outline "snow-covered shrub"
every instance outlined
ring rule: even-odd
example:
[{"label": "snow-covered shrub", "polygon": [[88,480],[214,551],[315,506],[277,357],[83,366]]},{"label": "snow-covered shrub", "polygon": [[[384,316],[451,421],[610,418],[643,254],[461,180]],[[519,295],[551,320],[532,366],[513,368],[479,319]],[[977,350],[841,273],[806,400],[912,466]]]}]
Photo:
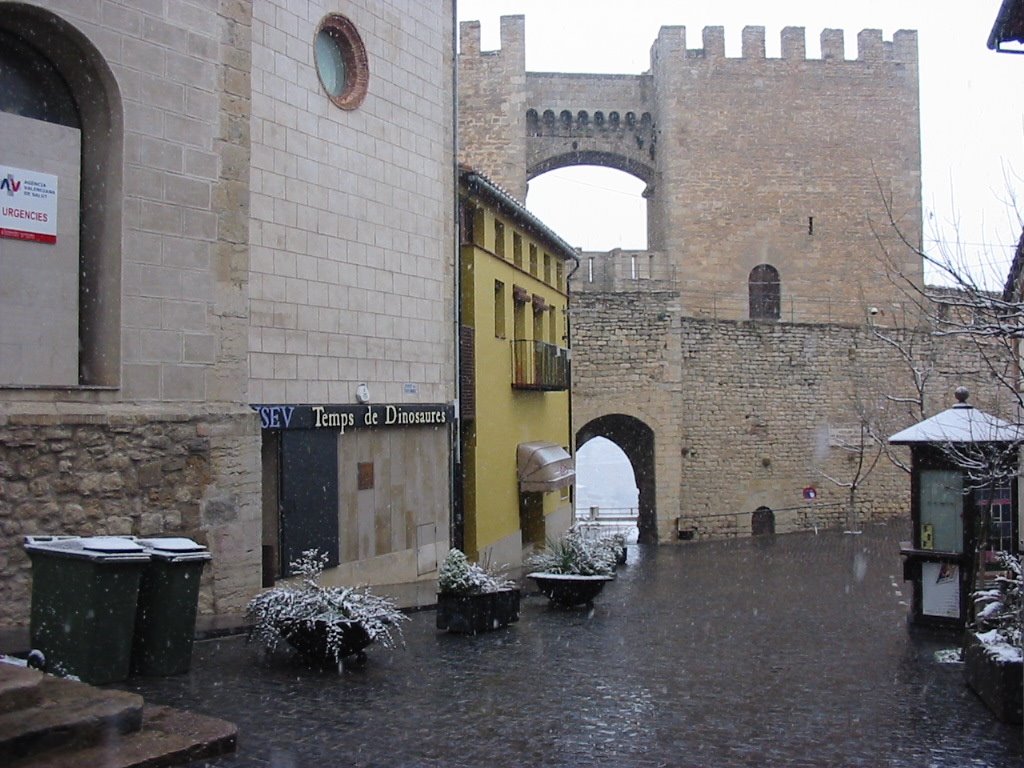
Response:
[{"label": "snow-covered shrub", "polygon": [[610,533],[602,534],[592,538],[594,546],[603,548],[607,550],[607,556],[611,558],[613,562],[624,562],[623,559],[627,542],[626,534],[622,532],[614,532]]},{"label": "snow-covered shrub", "polygon": [[612,539],[604,537],[590,538],[578,529],[570,529],[562,538],[548,542],[545,550],[530,557],[528,561],[529,566],[539,571],[554,574],[594,575],[609,576],[613,575],[617,564],[618,551],[611,543]]},{"label": "snow-covered shrub", "polygon": [[372,594],[367,588],[323,587],[319,580],[327,560],[326,554],[307,549],[290,567],[300,576],[299,584],[276,586],[254,597],[247,606],[247,615],[253,623],[251,636],[272,650],[285,640],[290,631],[301,627],[312,632],[317,625],[327,626],[327,651],[340,663],[344,653],[343,634],[346,627],[359,624],[371,640],[390,648],[402,642],[401,622],[408,619],[389,598]]},{"label": "snow-covered shrub", "polygon": [[997,576],[991,585],[974,593],[974,631],[978,639],[988,648],[990,653],[1007,660],[1020,660],[1024,654],[1022,650],[1022,609],[1024,605],[1024,582],[1020,557],[1001,551],[997,558],[1006,575]]},{"label": "snow-covered shrub", "polygon": [[516,586],[511,580],[490,571],[477,563],[470,563],[464,553],[457,548],[453,548],[448,553],[439,571],[438,586],[439,592],[447,594],[468,595],[495,592]]}]

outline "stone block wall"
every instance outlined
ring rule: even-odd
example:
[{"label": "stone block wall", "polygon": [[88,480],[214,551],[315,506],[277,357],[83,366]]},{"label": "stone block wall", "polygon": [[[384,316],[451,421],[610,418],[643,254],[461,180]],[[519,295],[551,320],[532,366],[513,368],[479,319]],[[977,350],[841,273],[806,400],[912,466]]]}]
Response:
[{"label": "stone block wall", "polygon": [[[451,0],[424,2],[290,3],[264,0],[253,5],[251,261],[250,401],[260,403],[352,403],[359,383],[366,383],[376,402],[407,402],[407,385],[415,385],[421,402],[446,402],[454,398],[454,344],[452,339],[454,267],[453,93],[451,71],[454,59]],[[359,107],[348,111],[334,106],[319,83],[312,55],[314,37],[324,16],[341,11],[353,23],[364,44],[369,62],[368,91]]]},{"label": "stone block wall", "polygon": [[[574,293],[573,297],[573,424],[577,433],[599,416],[622,413],[638,418],[655,431],[655,458],[653,467],[634,467],[635,472],[655,472],[659,539],[673,541],[681,529],[699,538],[751,535],[751,513],[762,505],[774,510],[778,532],[847,525],[848,490],[841,485],[855,478],[862,415],[883,434],[889,435],[919,420],[910,407],[894,403],[886,397],[913,395],[912,373],[891,345],[884,343],[869,325],[854,326],[714,320],[687,317],[679,312],[678,296],[670,292]],[[969,340],[933,338],[924,330],[877,329],[915,348],[915,357],[932,371],[926,392],[927,416],[952,406],[955,387],[968,386],[972,404],[998,414],[1010,403]],[[883,456],[856,494],[860,522],[909,514],[910,477]],[[812,486],[818,493],[813,501],[805,500],[803,490]],[[876,453],[870,443],[863,454],[869,463]],[[896,455],[908,459],[906,449],[896,449]]]},{"label": "stone block wall", "polygon": [[464,22],[460,24],[460,54],[458,58],[459,93],[458,100],[459,160],[485,175],[522,202],[526,196],[526,113],[525,22],[523,17],[501,17],[500,51],[480,51],[480,22]]},{"label": "stone block wall", "polygon": [[194,539],[212,552],[212,562],[204,571],[200,593],[200,612],[237,613],[260,587],[259,511],[259,436],[255,413],[225,410],[177,411],[125,407],[116,409],[23,409],[0,416],[0,567],[6,575],[0,583],[0,626],[28,623],[32,568],[22,545],[25,535],[101,535],[182,536]]},{"label": "stone block wall", "polygon": [[[99,160],[111,177],[103,191],[112,196],[100,207],[103,220],[83,219],[83,250],[96,238],[110,238],[108,249],[117,264],[105,265],[101,276],[86,262],[84,298],[88,322],[83,333],[94,333],[93,325],[113,326],[102,348],[82,351],[91,366],[112,368],[101,380],[113,388],[92,397],[108,401],[244,402],[245,389],[244,320],[248,256],[246,231],[248,187],[250,4],[228,0],[200,4],[122,3],[112,1],[40,0],[31,4],[59,18],[69,37],[81,37],[101,61],[95,68],[111,77],[107,90],[110,132]],[[104,142],[86,128],[82,151],[100,156],[95,144]],[[50,34],[44,15],[39,31],[20,20],[17,34]],[[89,186],[90,163],[83,163],[83,194],[97,195]],[[93,93],[75,92],[81,103],[95,101]],[[0,16],[16,17],[2,8],[22,4],[2,2]],[[84,379],[92,384],[96,372],[85,370]],[[82,211],[93,212],[94,199]]]},{"label": "stone block wall", "polygon": [[[888,221],[887,200],[909,243],[921,240],[920,140],[916,32],[896,32],[892,42],[883,43],[880,33],[860,35],[857,59],[843,59],[842,30],[829,30],[822,40],[839,39],[838,47],[822,59],[764,58],[764,29],[746,30],[743,58],[725,57],[721,27],[705,29],[702,48],[688,50],[685,38],[660,36],[652,51],[660,179],[649,208],[650,247],[677,255],[682,292],[692,315],[703,309],[700,293],[745,297],[750,270],[765,263],[779,270],[782,294],[799,299],[791,318],[799,322],[821,322],[823,311],[807,316],[813,301],[830,300],[832,319],[861,322],[864,304],[887,305],[901,298],[886,279],[877,234],[898,258],[898,270],[914,281],[922,280],[921,262],[911,250],[901,246]],[[717,316],[744,320],[748,315],[744,301]],[[759,45],[747,44],[759,35]]]},{"label": "stone block wall", "polygon": [[202,611],[237,612],[260,586],[260,447],[255,415],[248,407],[248,331],[251,26],[254,3],[225,0],[203,3],[124,3],[113,1],[39,0],[29,3],[0,2],[0,29],[36,44],[67,79],[83,121],[81,200],[61,202],[82,209],[79,374],[63,387],[5,387],[0,392],[0,560],[6,577],[0,588],[0,625],[27,622],[30,572],[21,537],[32,534],[187,535],[208,546],[214,558],[202,581]]}]

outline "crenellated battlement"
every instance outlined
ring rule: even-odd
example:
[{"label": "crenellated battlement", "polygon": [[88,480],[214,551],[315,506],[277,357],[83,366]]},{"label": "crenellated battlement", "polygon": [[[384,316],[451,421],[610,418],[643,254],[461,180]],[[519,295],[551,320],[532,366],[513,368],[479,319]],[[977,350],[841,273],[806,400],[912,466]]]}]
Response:
[{"label": "crenellated battlement", "polygon": [[[766,35],[764,26],[746,26],[742,31],[740,58],[726,56],[725,27],[708,25],[701,32],[701,48],[687,48],[687,26],[662,26],[651,50],[652,64],[656,58],[752,60],[814,61],[835,62],[851,61],[870,62],[895,62],[916,66],[918,59],[918,40],[916,30],[897,30],[891,40],[884,40],[881,29],[863,29],[857,35],[857,55],[855,59],[846,60],[844,29],[823,29],[819,35],[821,58],[807,58],[806,27],[788,26],[780,31],[780,59],[766,57]],[[502,16],[500,23],[500,49],[495,51],[481,51],[481,26],[479,20],[460,23],[460,51],[462,56],[492,56],[498,54],[523,56],[525,52],[525,16]]]},{"label": "crenellated battlement", "polygon": [[525,56],[525,17],[521,15],[514,16],[502,16],[500,20],[500,51],[481,51],[481,26],[479,21],[465,21],[459,23],[459,45],[460,55],[466,57],[486,55],[491,56],[501,53]]},{"label": "crenellated battlement", "polygon": [[[731,61],[766,61],[765,27],[761,26],[749,26],[742,28],[741,57],[726,57],[724,26],[704,26],[701,37],[702,47],[693,49],[687,47],[686,26],[667,26],[661,28],[651,51],[652,66],[657,60],[676,59],[727,59]],[[857,58],[848,61],[871,62],[894,62],[917,66],[917,32],[912,30],[898,30],[891,41],[884,41],[881,29],[864,29],[857,34]],[[807,57],[806,32],[805,27],[786,27],[781,30],[780,41],[781,58],[767,60],[840,62],[847,61],[845,50],[845,32],[840,29],[824,29],[820,35],[821,57],[816,59]]]}]

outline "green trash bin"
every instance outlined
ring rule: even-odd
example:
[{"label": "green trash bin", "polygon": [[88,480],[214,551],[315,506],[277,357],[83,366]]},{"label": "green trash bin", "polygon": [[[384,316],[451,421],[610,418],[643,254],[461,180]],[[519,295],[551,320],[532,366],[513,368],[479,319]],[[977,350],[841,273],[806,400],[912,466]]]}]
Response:
[{"label": "green trash bin", "polygon": [[171,537],[136,540],[151,557],[143,572],[140,587],[131,660],[131,670],[133,674],[164,676],[184,673],[190,669],[197,610],[199,585],[203,568],[210,557],[208,549],[188,538]]},{"label": "green trash bin", "polygon": [[129,675],[134,624],[141,573],[150,558],[142,546],[126,538],[117,537],[25,536],[24,545],[32,564],[32,580],[30,634],[32,647],[44,653],[47,672],[76,676],[87,684],[102,684],[124,680]]}]

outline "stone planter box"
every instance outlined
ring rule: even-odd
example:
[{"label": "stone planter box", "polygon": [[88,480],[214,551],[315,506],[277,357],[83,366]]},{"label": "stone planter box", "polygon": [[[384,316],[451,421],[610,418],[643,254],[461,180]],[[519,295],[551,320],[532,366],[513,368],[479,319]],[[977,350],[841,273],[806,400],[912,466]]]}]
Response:
[{"label": "stone planter box", "polygon": [[545,572],[533,572],[526,576],[536,583],[539,591],[547,597],[552,604],[561,607],[571,607],[579,605],[591,605],[594,599],[603,589],[606,583],[613,580],[613,576],[594,575],[588,576],[573,574],[557,574]]},{"label": "stone planter box", "polygon": [[1000,659],[989,651],[984,644],[980,642],[975,634],[971,632],[964,652],[965,674],[966,682],[1001,721],[1012,723],[1022,723],[1022,676],[1024,676],[1024,663],[1020,660],[1013,661]]},{"label": "stone planter box", "polygon": [[313,667],[326,669],[337,666],[352,656],[355,664],[360,665],[365,663],[366,657],[363,649],[373,641],[362,625],[357,623],[339,625],[342,632],[341,650],[337,659],[328,649],[328,624],[322,621],[318,621],[311,624],[301,623],[278,624],[277,628],[279,633],[306,662]]},{"label": "stone planter box", "polygon": [[456,633],[473,634],[499,629],[519,620],[520,612],[521,593],[517,587],[493,592],[465,595],[438,592],[436,624],[438,629]]}]

